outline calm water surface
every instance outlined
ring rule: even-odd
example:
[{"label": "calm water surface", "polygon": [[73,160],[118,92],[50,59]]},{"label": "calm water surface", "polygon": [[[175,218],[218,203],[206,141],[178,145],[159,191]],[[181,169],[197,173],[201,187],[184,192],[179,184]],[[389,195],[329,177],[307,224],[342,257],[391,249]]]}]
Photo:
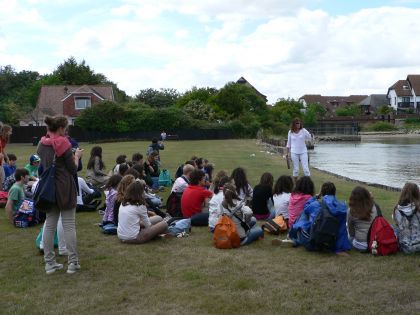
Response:
[{"label": "calm water surface", "polygon": [[420,139],[416,138],[389,138],[383,139],[362,140],[364,142],[352,143],[348,142],[320,143],[316,144],[315,150],[310,152],[310,162],[312,166],[344,176],[354,179],[373,183],[377,183],[395,187],[402,187],[406,181],[410,181],[420,184]]}]

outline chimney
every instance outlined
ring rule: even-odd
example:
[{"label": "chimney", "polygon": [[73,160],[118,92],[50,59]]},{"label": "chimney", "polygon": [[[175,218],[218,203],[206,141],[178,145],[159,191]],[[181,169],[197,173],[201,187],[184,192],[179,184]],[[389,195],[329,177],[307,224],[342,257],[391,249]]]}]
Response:
[{"label": "chimney", "polygon": [[68,93],[68,89],[66,85],[64,88],[64,94],[67,95]]}]

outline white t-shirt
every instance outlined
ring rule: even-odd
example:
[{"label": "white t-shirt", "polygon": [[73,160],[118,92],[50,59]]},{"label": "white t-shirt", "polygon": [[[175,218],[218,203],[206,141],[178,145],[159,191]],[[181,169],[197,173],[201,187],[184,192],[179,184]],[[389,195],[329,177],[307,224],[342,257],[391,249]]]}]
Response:
[{"label": "white t-shirt", "polygon": [[173,185],[171,192],[181,193],[182,192],[188,187],[188,182],[181,176],[176,179]]},{"label": "white t-shirt", "polygon": [[119,240],[131,240],[136,239],[140,231],[140,220],[146,228],[150,226],[151,223],[147,214],[147,207],[143,205],[139,205],[141,206],[126,204],[128,205],[121,205],[119,209],[118,220],[118,225],[117,232]]},{"label": "white t-shirt", "polygon": [[88,194],[90,194],[94,193],[94,190],[90,188],[89,187],[84,179],[80,177],[78,177],[79,193],[78,191],[77,200],[77,205],[81,205],[85,204],[83,202],[82,193],[84,192]]},{"label": "white t-shirt", "polygon": [[282,215],[286,220],[289,217],[288,212],[289,201],[290,199],[291,193],[283,193],[277,195],[277,194],[273,196],[275,212],[276,217],[277,216]]},{"label": "white t-shirt", "polygon": [[214,228],[222,213],[222,210],[221,205],[223,201],[224,198],[223,191],[219,191],[218,193],[213,195],[209,202],[209,217],[208,224],[210,228]]},{"label": "white t-shirt", "polygon": [[251,200],[253,195],[253,189],[249,183],[248,186],[248,196],[246,193],[245,189],[241,188],[240,191],[239,195],[238,196],[240,200],[244,200],[246,199]]},{"label": "white t-shirt", "polygon": [[307,140],[311,140],[312,138],[311,134],[304,128],[303,128],[297,133],[295,133],[289,130],[288,134],[287,147],[290,151],[291,153],[298,154],[306,153],[307,149],[305,141]]}]

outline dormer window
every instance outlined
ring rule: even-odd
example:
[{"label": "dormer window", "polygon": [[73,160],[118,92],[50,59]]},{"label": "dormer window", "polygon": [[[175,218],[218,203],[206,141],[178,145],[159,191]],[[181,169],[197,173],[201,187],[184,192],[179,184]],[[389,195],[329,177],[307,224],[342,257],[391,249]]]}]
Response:
[{"label": "dormer window", "polygon": [[403,85],[403,90],[409,90],[409,86],[405,85]]},{"label": "dormer window", "polygon": [[82,110],[91,107],[91,98],[89,97],[75,97],[75,109],[78,110]]}]

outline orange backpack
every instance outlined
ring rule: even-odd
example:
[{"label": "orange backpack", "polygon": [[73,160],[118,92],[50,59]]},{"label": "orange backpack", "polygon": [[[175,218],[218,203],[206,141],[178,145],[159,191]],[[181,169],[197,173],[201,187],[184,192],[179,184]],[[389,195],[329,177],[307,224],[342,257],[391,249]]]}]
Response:
[{"label": "orange backpack", "polygon": [[222,215],[216,224],[213,236],[213,243],[216,248],[223,249],[228,249],[240,247],[240,238],[235,224],[232,219],[225,215]]}]

